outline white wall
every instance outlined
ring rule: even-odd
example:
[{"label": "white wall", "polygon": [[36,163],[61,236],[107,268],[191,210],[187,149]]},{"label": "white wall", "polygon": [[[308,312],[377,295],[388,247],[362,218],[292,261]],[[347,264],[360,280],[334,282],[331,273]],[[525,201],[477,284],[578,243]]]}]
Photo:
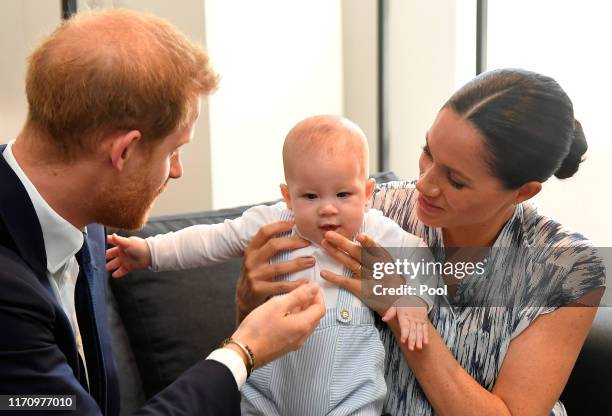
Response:
[{"label": "white wall", "polygon": [[25,82],[26,60],[30,53],[36,46],[43,35],[54,29],[61,20],[61,9],[60,2],[56,0],[23,0],[21,1],[0,1],[0,143],[6,143],[15,138],[23,126],[27,110],[27,102],[25,96]]},{"label": "white wall", "polygon": [[388,114],[390,137],[390,167],[398,176],[408,179],[418,178],[418,160],[420,153],[420,148],[424,143],[426,130],[431,126],[438,111],[455,89],[456,5],[454,0],[423,1],[419,0],[389,0],[389,50],[386,64],[387,68],[388,84],[390,90]]},{"label": "white wall", "polygon": [[[183,178],[172,183],[153,208],[152,215],[178,213],[251,203],[279,197],[278,184],[283,180],[281,150],[284,135],[294,123],[309,115],[323,113],[345,114],[363,127],[373,149],[376,144],[376,1],[322,0],[305,2],[296,0],[282,2],[270,0],[254,2],[243,0],[182,0],[179,5],[163,0],[78,0],[78,10],[103,7],[125,7],[148,11],[167,19],[193,39],[204,44],[210,52],[213,64],[221,75],[221,88],[211,99],[210,111],[205,100],[193,143],[185,147],[182,153],[185,170]],[[27,52],[35,46],[37,38],[51,31],[60,21],[60,7],[57,0],[28,0],[21,2],[0,2],[2,20],[0,43],[3,62],[0,74],[0,142],[6,142],[14,137],[21,128],[26,112],[24,81]],[[374,148],[371,159],[372,170],[376,169],[376,152]]]},{"label": "white wall", "polygon": [[370,152],[370,173],[378,170],[378,79],[378,47],[377,0],[342,0],[343,57],[344,91],[344,115],[359,125],[367,136]]},{"label": "white wall", "polygon": [[[544,184],[543,191],[535,200],[541,211],[571,228],[584,234],[600,246],[612,246],[612,223],[609,219],[609,208],[612,204],[612,195],[608,190],[610,186],[612,159],[612,144],[609,131],[609,98],[612,94],[612,88],[609,78],[612,67],[612,57],[598,46],[598,41],[612,37],[612,28],[609,23],[612,6],[609,2],[587,0],[580,2],[560,2],[549,0],[534,2],[519,0],[509,3],[497,0],[491,0],[489,6],[489,68],[512,67],[521,67],[551,76],[557,80],[573,101],[576,118],[581,121],[589,144],[587,159],[574,177],[563,181],[552,178]],[[519,16],[524,30],[510,32],[514,22]],[[542,23],[543,16],[548,16],[554,7],[555,17]],[[527,6],[530,13],[524,12]]]},{"label": "white wall", "polygon": [[206,0],[207,47],[222,78],[220,90],[210,98],[211,161],[212,167],[212,201],[215,208],[226,207],[273,199],[280,197],[278,186],[283,180],[281,151],[284,137],[293,124],[309,115],[324,113],[343,114],[341,9],[339,0],[284,1],[262,0],[256,2],[246,1]]},{"label": "white wall", "polygon": [[[612,225],[609,219],[609,208],[612,204],[612,195],[609,191],[612,161],[612,145],[609,137],[607,97],[612,96],[612,89],[607,81],[612,65],[610,54],[602,53],[595,40],[612,34],[607,19],[612,9],[609,4],[592,0],[582,3],[549,0],[538,2],[523,0],[512,2],[490,0],[489,9],[495,16],[489,15],[488,51],[489,69],[497,67],[522,67],[554,76],[567,91],[574,103],[577,118],[582,122],[590,146],[587,159],[574,177],[563,181],[552,178],[544,184],[543,192],[534,199],[540,211],[590,238],[598,247],[608,247],[601,251],[608,271],[612,270]],[[475,57],[475,0],[426,2],[418,0],[390,0],[390,55],[388,59],[390,96],[391,168],[403,178],[416,178],[418,174],[417,162],[424,136],[439,109],[452,93],[473,76]],[[546,22],[551,28],[542,30],[542,16],[549,16],[551,8],[555,8],[555,18]],[[612,290],[604,296],[604,303],[612,304]],[[521,21],[523,30],[516,31],[516,21]]]},{"label": "white wall", "polygon": [[[543,190],[534,200],[540,211],[568,227],[585,235],[599,247],[609,275],[612,270],[612,223],[609,215],[612,198],[610,186],[612,159],[612,144],[609,131],[609,98],[612,94],[612,87],[608,80],[612,65],[612,57],[601,50],[598,41],[612,37],[612,28],[609,23],[612,6],[609,2],[590,0],[579,2],[558,2],[551,0],[532,2],[517,0],[511,3],[493,0],[489,4],[489,68],[521,67],[546,74],[556,79],[572,99],[576,118],[582,123],[589,146],[586,161],[582,163],[577,175],[565,180],[559,180],[553,177],[544,183]],[[523,30],[508,35],[516,18],[521,18]],[[612,290],[607,290],[603,302],[612,306]],[[542,24],[542,16],[548,16],[553,7],[556,16]],[[531,12],[523,13],[527,6]]]},{"label": "white wall", "polygon": [[[21,1],[0,1],[0,143],[5,143],[13,139],[21,129],[25,120],[27,109],[25,94],[25,74],[28,56],[38,43],[41,37],[51,32],[61,21],[61,4],[59,0],[23,0]],[[203,114],[196,127],[194,142],[186,147],[183,154],[186,174],[180,181],[175,181],[157,201],[152,211],[153,215],[209,209],[211,205],[209,147],[206,102],[203,102]],[[181,0],[181,8],[164,0],[80,0],[78,6],[80,10],[96,7],[126,7],[148,11],[168,19],[194,40],[204,43],[204,6],[202,0]]]}]

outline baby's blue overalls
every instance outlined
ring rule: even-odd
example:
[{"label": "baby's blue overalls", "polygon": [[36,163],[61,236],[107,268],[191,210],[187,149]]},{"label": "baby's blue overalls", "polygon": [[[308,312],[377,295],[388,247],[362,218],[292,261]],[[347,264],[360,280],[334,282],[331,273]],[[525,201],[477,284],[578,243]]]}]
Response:
[{"label": "baby's blue overalls", "polygon": [[[336,306],[328,309],[317,328],[301,349],[290,353],[254,371],[241,390],[242,394],[242,415],[289,416],[303,416],[380,415],[386,393],[384,374],[384,348],[374,324],[374,313],[359,302],[354,306],[356,298],[346,290],[339,288]],[[272,262],[289,260],[289,253],[281,253]],[[352,276],[345,267],[344,276]]]}]

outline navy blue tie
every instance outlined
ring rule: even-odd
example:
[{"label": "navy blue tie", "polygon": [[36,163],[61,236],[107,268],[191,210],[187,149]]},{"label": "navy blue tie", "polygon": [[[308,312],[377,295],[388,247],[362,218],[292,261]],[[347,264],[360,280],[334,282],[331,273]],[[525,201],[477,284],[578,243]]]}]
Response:
[{"label": "navy blue tie", "polygon": [[91,288],[94,286],[94,272],[91,260],[91,256],[87,241],[87,236],[85,233],[83,245],[80,251],[76,254],[76,258],[79,265],[79,273],[75,289],[75,308],[85,356],[89,381],[89,392],[96,401],[105,415],[106,399],[106,390],[104,386],[105,374],[102,362],[102,357],[98,332],[96,325],[96,317],[94,311]]}]

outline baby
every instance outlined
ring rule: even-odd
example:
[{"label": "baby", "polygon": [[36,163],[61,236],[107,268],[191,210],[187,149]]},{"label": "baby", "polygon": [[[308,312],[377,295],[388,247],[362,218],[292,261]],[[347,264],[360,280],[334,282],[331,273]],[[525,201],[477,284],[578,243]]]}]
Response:
[{"label": "baby", "polygon": [[[115,270],[113,277],[120,277],[132,270],[149,267],[155,270],[174,270],[205,266],[241,256],[243,251],[262,225],[281,220],[295,220],[292,235],[298,235],[313,243],[308,247],[280,254],[271,262],[280,262],[303,256],[315,257],[315,266],[311,269],[281,277],[287,279],[309,278],[319,283],[323,289],[327,312],[317,329],[302,348],[254,371],[241,390],[243,397],[241,405],[243,414],[284,415],[347,415],[351,414],[380,415],[386,391],[384,375],[384,348],[374,324],[374,313],[348,292],[329,283],[320,277],[320,271],[326,270],[351,277],[351,273],[319,246],[326,232],[334,231],[350,239],[363,232],[385,247],[415,248],[427,246],[420,238],[407,233],[399,226],[376,210],[368,209],[375,184],[374,179],[368,179],[368,147],[364,134],[355,124],[341,117],[324,115],[308,118],[298,123],[287,135],[283,149],[283,159],[286,184],[280,185],[284,201],[271,206],[257,206],[248,210],[239,218],[212,225],[195,225],[176,232],[148,238],[109,236],[109,242],[117,246],[107,251],[107,270]],[[397,316],[401,329],[402,342],[410,341],[412,350],[416,336],[407,337],[410,329],[426,341],[426,317],[432,302],[428,297],[412,298],[410,304],[416,307],[391,306],[384,320]]]}]

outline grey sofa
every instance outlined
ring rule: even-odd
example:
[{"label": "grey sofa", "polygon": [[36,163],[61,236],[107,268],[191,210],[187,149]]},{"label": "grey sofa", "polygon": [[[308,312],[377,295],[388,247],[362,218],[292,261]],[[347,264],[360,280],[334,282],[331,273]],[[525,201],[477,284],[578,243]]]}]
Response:
[{"label": "grey sofa", "polygon": [[[120,279],[109,278],[108,304],[115,356],[120,375],[121,405],[121,415],[128,415],[147,399],[173,381],[178,375],[216,348],[221,341],[231,335],[235,326],[235,285],[241,268],[241,258],[219,265],[185,271],[155,273],[147,270],[133,272]],[[248,207],[238,207],[233,209],[151,218],[142,230],[133,234],[143,237],[174,231],[196,224],[210,224],[237,217]],[[118,231],[124,236],[131,233]]]},{"label": "grey sofa", "polygon": [[[120,385],[122,396],[122,415],[129,414],[148,398],[170,383],[183,371],[217,347],[218,343],[232,333],[235,323],[235,311],[234,290],[241,263],[240,259],[220,265],[184,271],[156,273],[145,271],[134,272],[121,279],[109,279],[108,301],[115,355],[120,374]],[[612,407],[612,307],[601,307],[591,331],[562,397],[563,402],[571,415],[609,414]],[[208,224],[220,222],[227,218],[237,218],[248,206],[222,210],[151,218],[142,230],[133,234],[143,237],[180,229],[193,224]],[[377,174],[377,181],[384,182],[395,178],[392,173]]]}]

